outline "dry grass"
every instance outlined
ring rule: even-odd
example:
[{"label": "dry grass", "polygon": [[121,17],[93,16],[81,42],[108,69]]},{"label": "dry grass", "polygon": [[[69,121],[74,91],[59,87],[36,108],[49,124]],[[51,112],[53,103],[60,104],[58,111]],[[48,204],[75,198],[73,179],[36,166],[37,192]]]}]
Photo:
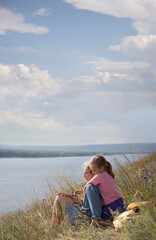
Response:
[{"label": "dry grass", "polygon": [[74,181],[68,177],[57,177],[57,188],[51,186],[49,196],[41,201],[36,200],[31,204],[26,206],[24,210],[18,210],[14,212],[3,215],[0,219],[0,240],[42,240],[63,239],[67,240],[76,239],[81,239],[90,240],[94,239],[98,240],[102,239],[109,240],[107,239],[140,240],[155,240],[156,238],[155,226],[156,220],[156,210],[154,207],[156,203],[156,179],[155,175],[156,165],[156,152],[132,163],[127,160],[127,164],[123,167],[117,161],[116,163],[118,168],[115,175],[119,190],[124,199],[127,204],[134,201],[147,200],[151,203],[141,210],[141,217],[137,217],[127,222],[121,232],[116,232],[112,223],[107,221],[103,226],[98,228],[90,227],[88,223],[82,222],[74,227],[70,225],[66,219],[62,223],[57,229],[52,229],[47,232],[44,230],[49,228],[51,219],[53,202],[56,192],[61,191],[69,193],[73,190],[81,187],[81,181]]}]

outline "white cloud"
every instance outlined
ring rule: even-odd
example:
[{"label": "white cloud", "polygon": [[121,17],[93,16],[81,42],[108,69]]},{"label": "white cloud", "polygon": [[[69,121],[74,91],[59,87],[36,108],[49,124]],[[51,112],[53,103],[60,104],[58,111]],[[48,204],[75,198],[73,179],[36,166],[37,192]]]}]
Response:
[{"label": "white cloud", "polygon": [[146,34],[155,35],[156,33],[156,21],[150,21],[136,20],[138,21],[134,21],[133,24],[134,28],[137,30],[138,34],[143,35],[148,35]]},{"label": "white cloud", "polygon": [[[55,144],[88,143],[112,143],[121,141],[124,135],[125,139],[129,139],[129,135],[125,136],[125,131],[131,135],[135,128],[134,123],[135,115],[132,114],[136,112],[138,117],[137,122],[141,121],[142,126],[140,132],[144,128],[147,118],[144,119],[143,115],[140,116],[139,112],[141,111],[147,114],[148,119],[150,119],[148,113],[153,112],[153,120],[155,117],[154,112],[155,106],[155,102],[152,103],[154,97],[156,100],[156,95],[154,92],[152,97],[150,92],[139,93],[135,92],[105,92],[90,92],[88,89],[88,92],[83,92],[80,96],[63,98],[62,96],[56,100],[56,98],[52,98],[48,109],[46,104],[44,110],[41,106],[37,110],[35,98],[31,99],[30,105],[26,105],[22,102],[8,108],[10,109],[4,108],[1,111],[2,118],[0,120],[1,133],[4,133],[4,140],[10,144],[11,139],[18,141],[23,136],[22,140],[26,143],[32,142],[36,144]],[[132,140],[139,139],[133,134]],[[53,109],[53,102],[55,102],[55,109]],[[36,96],[38,102],[40,95]],[[130,126],[128,131],[126,130],[127,126]],[[148,128],[146,128],[146,135],[148,132]],[[43,99],[47,99],[45,95]],[[148,138],[150,142],[150,135],[148,137]]]},{"label": "white cloud", "polygon": [[13,108],[14,109],[6,110],[2,111],[3,115],[3,117],[1,123],[10,122],[11,122],[14,124],[18,124],[21,126],[28,128],[30,127],[39,129],[40,128],[46,128],[44,129],[50,128],[54,129],[57,128],[62,127],[62,124],[58,122],[55,121],[55,116],[51,115],[48,119],[43,112],[36,113],[28,111],[22,111],[22,108],[18,105]]},{"label": "white cloud", "polygon": [[[156,55],[152,53],[155,48],[156,50],[156,1],[154,0],[108,0],[102,1],[104,0],[63,0],[66,2],[73,5],[79,9],[84,9],[96,12],[99,12],[103,14],[107,14],[118,17],[123,18],[131,18],[133,21],[133,27],[137,30],[138,34],[137,36],[128,36],[123,39],[121,43],[113,46],[109,46],[109,50],[115,50],[125,55],[130,56],[136,56],[143,59],[143,61],[148,61],[152,63],[156,63]],[[106,76],[103,76],[103,80],[107,82]],[[85,81],[89,81],[86,79],[85,77]]]},{"label": "white cloud", "polygon": [[91,75],[83,75],[80,79],[90,91],[107,92],[112,91],[125,92],[148,91],[152,91],[150,92],[156,91],[156,80],[155,82],[156,74],[155,67],[151,64],[148,62],[143,62],[139,61],[133,62],[128,61],[124,62],[119,62],[111,61],[107,59],[103,58],[101,58],[94,61],[90,61],[87,63],[93,66],[94,66],[94,70]]},{"label": "white cloud", "polygon": [[111,15],[118,17],[128,17],[134,19],[140,19],[145,20],[156,21],[156,13],[155,15],[156,9],[156,1],[154,0],[126,0],[128,1],[122,0],[95,0],[65,0],[63,1],[73,5],[77,8],[80,9],[84,9]]},{"label": "white cloud", "polygon": [[23,15],[19,13],[16,13],[8,9],[1,6],[0,7],[0,33],[1,35],[5,35],[8,31],[13,31],[21,33],[26,33],[41,34],[49,32],[49,31],[46,27],[42,26],[38,26],[32,23],[26,23]]},{"label": "white cloud", "polygon": [[49,16],[51,11],[51,9],[49,8],[42,8],[38,9],[35,13],[34,11],[33,16]]},{"label": "white cloud", "polygon": [[128,74],[130,71],[134,71],[134,69],[138,70],[139,69],[144,69],[149,67],[150,65],[149,63],[145,63],[140,61],[134,62],[127,61],[125,62],[111,61],[105,58],[100,58],[93,61],[88,61],[87,64],[91,64],[95,66],[96,70],[101,71],[99,70],[104,70],[109,72],[116,71],[120,72],[127,71]]},{"label": "white cloud", "polygon": [[98,121],[91,123],[84,127],[76,124],[75,125],[65,126],[63,122],[56,122],[51,115],[51,119],[44,119],[29,118],[25,115],[18,115],[14,118],[14,113],[8,112],[5,116],[5,121],[1,122],[0,120],[0,127],[2,128],[1,133],[1,142],[3,138],[3,143],[11,143],[16,144],[20,143],[25,144],[33,144],[46,145],[44,144],[57,145],[80,144],[85,144],[106,143],[117,143],[121,141],[120,130],[120,126],[113,124],[108,121]]},{"label": "white cloud", "polygon": [[[19,96],[18,103],[23,106],[29,106],[30,110],[34,105],[37,112],[45,109],[47,113],[53,111],[58,118],[66,119],[69,124],[74,121],[81,123],[84,115],[80,115],[76,113],[85,110],[85,106],[90,112],[91,106],[88,107],[88,100],[93,99],[96,104],[98,104],[95,99],[99,99],[100,93],[108,100],[109,98],[113,100],[115,96],[122,96],[126,97],[125,93],[137,94],[138,97],[140,93],[143,93],[144,99],[149,98],[150,102],[155,102],[155,95],[151,94],[156,90],[156,81],[155,83],[156,73],[155,68],[150,63],[142,62],[113,62],[103,58],[88,62],[90,64],[94,67],[94,71],[91,75],[81,76],[79,78],[68,81],[62,82],[63,80],[53,79],[47,70],[42,70],[33,65],[27,66],[23,64],[13,65],[8,65],[0,64],[0,92],[1,96],[8,98],[10,97],[15,98]],[[90,95],[95,93],[95,97]],[[24,99],[24,102],[20,100],[19,99]],[[97,105],[93,107],[97,109]],[[101,102],[105,101],[104,98]],[[149,97],[150,93],[152,97]],[[29,103],[33,101],[33,104]],[[90,104],[93,104],[92,100]],[[28,111],[32,113],[32,110]],[[10,104],[9,100],[8,104]],[[122,103],[121,108],[122,110]]]},{"label": "white cloud", "polygon": [[[149,111],[155,111],[156,94],[154,91],[156,88],[154,73],[151,73],[151,77],[147,77],[148,70],[150,72],[151,65],[147,63],[135,62],[112,62],[105,58],[88,62],[95,67],[95,72],[90,76],[83,76],[76,80],[65,81],[62,86],[62,82],[53,79],[47,70],[42,70],[35,66],[27,66],[23,64],[13,65],[0,64],[0,108],[1,114],[0,118],[1,140],[8,143],[15,142],[42,144],[55,144],[88,143],[108,143],[124,141],[126,126],[132,121],[125,119],[135,112],[144,111],[147,116]],[[131,124],[131,128],[126,133],[129,134],[134,131],[134,124]],[[143,121],[142,116],[138,114],[138,120]],[[146,123],[141,125],[143,130]],[[132,136],[132,142],[136,137]]]},{"label": "white cloud", "polygon": [[140,35],[136,35],[138,36],[130,36],[123,38],[121,44],[110,46],[109,49],[112,50],[118,51],[126,55],[131,56],[135,56],[143,58],[145,60],[152,62],[156,62],[156,56],[154,53],[153,55],[153,50],[156,49],[156,35],[144,35],[146,36]]},{"label": "white cloud", "polygon": [[3,81],[1,80],[6,81],[9,79],[10,73],[10,68],[6,65],[4,65],[0,64],[0,80]]},{"label": "white cloud", "polygon": [[154,0],[126,0],[128,1],[122,0],[91,0],[64,0],[64,1],[73,5],[77,8],[79,9],[83,9],[110,15],[117,17],[124,18],[129,18],[133,19],[133,26],[135,27],[138,32],[138,34],[144,34],[142,35],[151,34],[156,34],[156,1]]},{"label": "white cloud", "polygon": [[11,94],[15,95],[17,94],[25,96],[35,96],[38,94],[47,94],[51,95],[55,94],[59,92],[61,88],[60,81],[58,82],[51,77],[47,70],[41,70],[36,66],[35,65],[27,66],[23,64],[13,65],[8,65],[0,64],[0,90],[1,94],[6,94],[4,95]]}]

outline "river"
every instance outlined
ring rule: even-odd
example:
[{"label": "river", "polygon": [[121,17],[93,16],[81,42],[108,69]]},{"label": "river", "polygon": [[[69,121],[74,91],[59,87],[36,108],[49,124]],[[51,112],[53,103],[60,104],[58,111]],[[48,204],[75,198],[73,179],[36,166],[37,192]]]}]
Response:
[{"label": "river", "polygon": [[[83,177],[83,171],[82,164],[87,161],[92,157],[86,156],[84,157],[69,157],[47,158],[0,158],[0,213],[12,211],[18,208],[23,208],[27,203],[31,203],[34,198],[40,199],[45,198],[48,191],[48,184],[56,184],[54,180],[54,176],[60,176],[65,174],[72,177],[72,178]],[[123,155],[109,155],[105,158],[111,162],[115,169],[113,158],[116,157],[120,163],[126,162]],[[127,154],[128,159],[131,161],[139,157],[131,154]]]}]

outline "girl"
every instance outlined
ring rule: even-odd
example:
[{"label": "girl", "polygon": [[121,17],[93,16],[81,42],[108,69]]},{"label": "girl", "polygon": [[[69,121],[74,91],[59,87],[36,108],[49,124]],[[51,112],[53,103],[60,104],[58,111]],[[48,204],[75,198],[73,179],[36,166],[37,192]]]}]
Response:
[{"label": "girl", "polygon": [[[119,194],[116,186],[114,173],[113,173],[111,164],[106,160],[104,156],[100,154],[95,156],[90,160],[89,165],[91,169],[93,174],[95,174],[95,176],[86,184],[93,184],[94,186],[98,186],[99,189],[102,197],[101,201],[102,209],[102,213],[101,218],[104,220],[108,219],[112,220],[114,218],[113,217],[110,210],[115,211],[118,207],[123,208],[123,201],[120,194]],[[94,219],[95,224],[97,221],[97,219]]]}]

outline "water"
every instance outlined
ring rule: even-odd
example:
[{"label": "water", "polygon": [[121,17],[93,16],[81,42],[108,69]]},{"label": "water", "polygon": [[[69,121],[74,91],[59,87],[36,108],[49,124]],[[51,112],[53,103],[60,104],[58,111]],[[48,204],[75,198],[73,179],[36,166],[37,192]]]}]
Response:
[{"label": "water", "polygon": [[[18,208],[23,208],[27,203],[31,203],[33,198],[42,199],[46,197],[48,186],[49,183],[54,184],[53,175],[62,175],[66,174],[74,178],[83,176],[83,171],[82,164],[90,159],[89,155],[84,157],[71,157],[49,158],[0,158],[0,213],[14,210]],[[121,162],[125,161],[124,155],[116,155],[112,156],[108,155],[110,156],[106,156],[106,159],[111,162],[114,167],[113,159],[115,157]],[[131,160],[137,157],[131,154],[125,155]]]}]

